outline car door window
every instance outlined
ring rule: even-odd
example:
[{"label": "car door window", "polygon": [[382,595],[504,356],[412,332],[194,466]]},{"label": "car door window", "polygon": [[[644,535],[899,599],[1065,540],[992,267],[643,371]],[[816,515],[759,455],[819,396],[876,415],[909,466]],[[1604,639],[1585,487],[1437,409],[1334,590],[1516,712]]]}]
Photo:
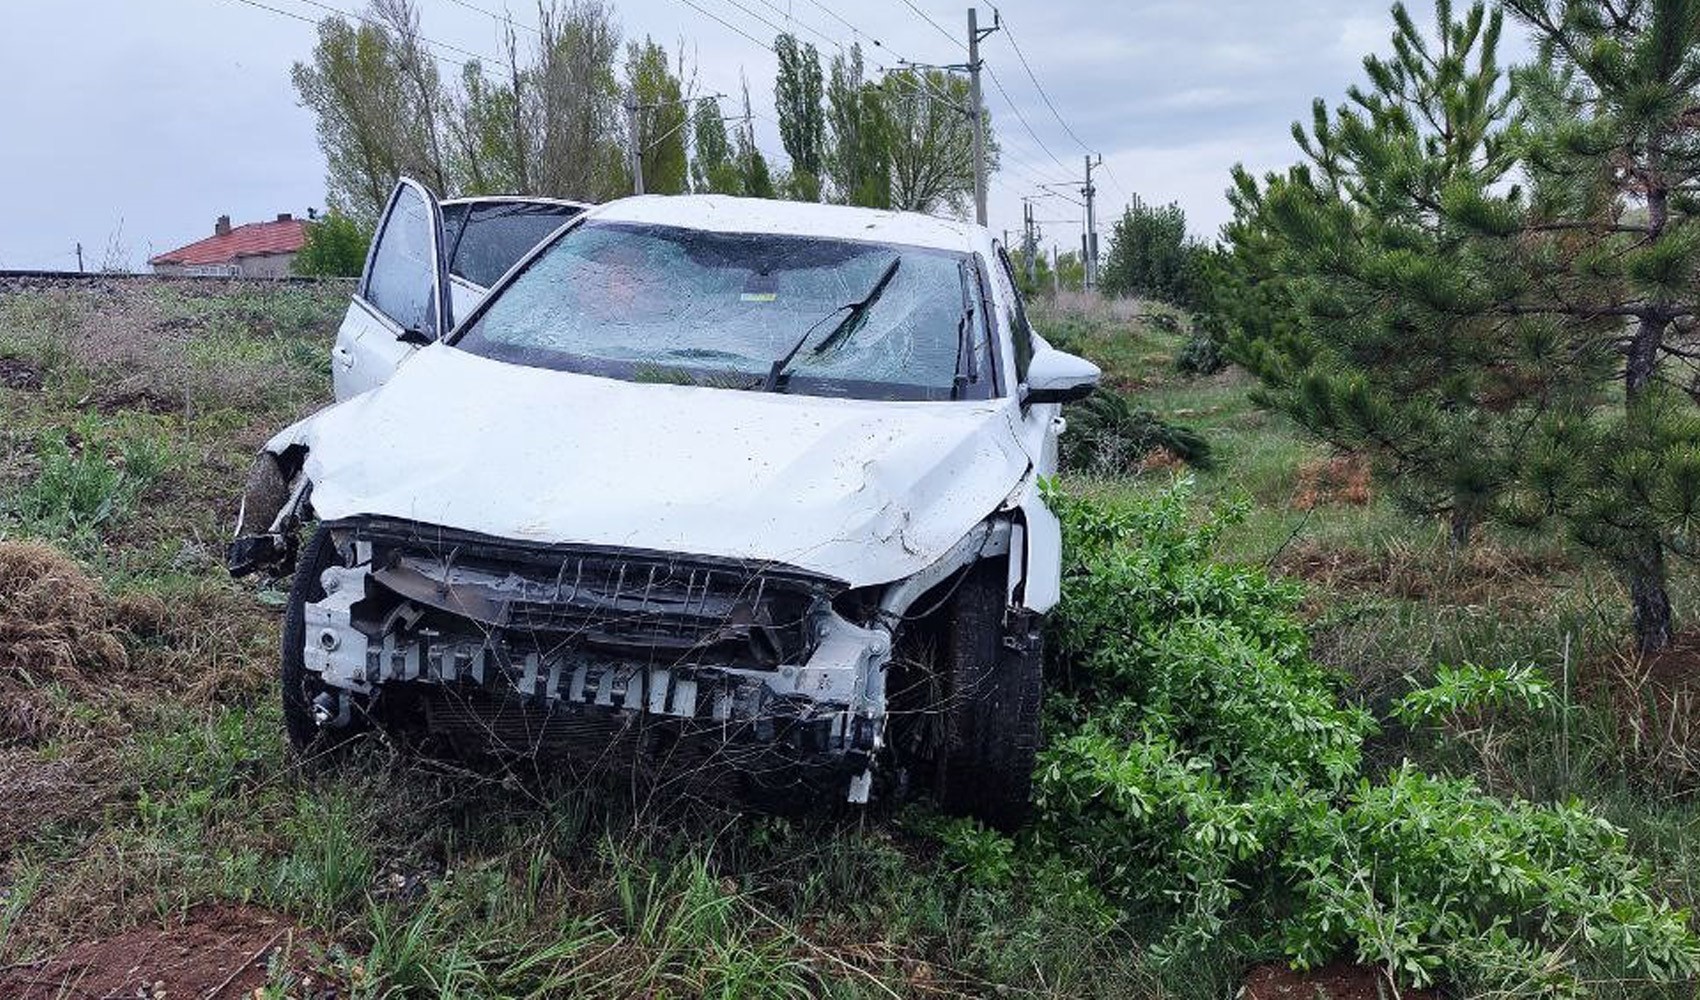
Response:
[{"label": "car door window", "polygon": [[510,268],[554,231],[584,211],[580,206],[537,202],[492,200],[444,205],[444,219],[450,252],[449,269],[451,274],[486,288],[493,286]]},{"label": "car door window", "polygon": [[1016,379],[1018,384],[1026,382],[1028,367],[1034,352],[1032,329],[1025,314],[1024,304],[1015,279],[1011,262],[1004,247],[1000,245],[997,249],[999,264],[997,268],[1000,290],[1010,304],[1011,320],[1010,325],[1015,357]]},{"label": "car door window", "polygon": [[414,185],[405,183],[397,188],[376,245],[363,288],[363,296],[370,304],[404,330],[420,332],[433,339],[440,335],[437,301],[436,258],[437,219],[428,195]]}]

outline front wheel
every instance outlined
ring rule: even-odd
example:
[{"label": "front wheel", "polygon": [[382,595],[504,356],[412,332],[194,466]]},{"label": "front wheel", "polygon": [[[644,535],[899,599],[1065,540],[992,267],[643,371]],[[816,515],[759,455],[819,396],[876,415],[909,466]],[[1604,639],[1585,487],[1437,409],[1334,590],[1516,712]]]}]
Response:
[{"label": "front wheel", "polygon": [[993,560],[971,568],[944,610],[935,662],[937,691],[944,697],[938,711],[942,737],[934,764],[935,789],[940,804],[947,812],[974,817],[995,828],[1009,832],[1024,823],[1031,813],[1032,778],[1040,739],[1040,708],[1042,693],[1042,661],[1037,622],[1008,612],[1005,565]]},{"label": "front wheel", "polygon": [[283,623],[280,656],[280,681],[285,728],[291,747],[303,757],[312,758],[334,749],[355,732],[352,726],[332,731],[320,726],[313,716],[314,699],[329,690],[316,673],[305,667],[305,604],[325,598],[321,576],[339,557],[329,531],[319,526],[301,553],[289,594]]}]

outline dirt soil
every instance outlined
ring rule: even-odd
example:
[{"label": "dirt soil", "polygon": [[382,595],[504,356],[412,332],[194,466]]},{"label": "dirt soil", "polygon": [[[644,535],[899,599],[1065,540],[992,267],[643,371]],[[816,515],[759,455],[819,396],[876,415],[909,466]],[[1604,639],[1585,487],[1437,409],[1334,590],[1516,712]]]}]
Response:
[{"label": "dirt soil", "polygon": [[232,1000],[249,997],[268,983],[268,965],[276,955],[291,976],[288,996],[324,1000],[346,996],[346,989],[314,972],[311,958],[321,952],[310,935],[281,917],[255,907],[223,904],[194,908],[182,921],[164,928],[151,924],[104,939],[73,945],[54,959],[0,969],[0,996],[13,1000]]},{"label": "dirt soil", "polygon": [[1653,766],[1666,777],[1678,779],[1682,787],[1692,789],[1700,779],[1700,633],[1677,634],[1668,648],[1644,657],[1630,649],[1582,671],[1579,679],[1585,692],[1597,694],[1603,692],[1617,722],[1622,740],[1643,765]]},{"label": "dirt soil", "polygon": [[31,362],[22,359],[0,357],[0,386],[21,390],[39,390],[43,383],[42,373],[39,367]]},{"label": "dirt soil", "polygon": [[1270,964],[1257,967],[1246,978],[1242,1000],[1395,1000],[1439,1000],[1438,994],[1424,990],[1401,990],[1396,993],[1379,970],[1343,963],[1338,963],[1308,972],[1297,972],[1282,964]]},{"label": "dirt soil", "polygon": [[1669,647],[1645,658],[1640,667],[1644,681],[1666,696],[1679,696],[1684,692],[1700,689],[1700,633],[1684,633],[1674,637]]}]

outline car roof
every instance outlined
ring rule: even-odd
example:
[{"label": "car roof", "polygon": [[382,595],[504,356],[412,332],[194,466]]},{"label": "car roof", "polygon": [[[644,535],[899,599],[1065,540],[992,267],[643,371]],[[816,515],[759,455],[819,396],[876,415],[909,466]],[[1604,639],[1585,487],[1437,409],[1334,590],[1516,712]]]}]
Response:
[{"label": "car roof", "polygon": [[486,204],[536,204],[575,208],[583,210],[591,207],[589,203],[548,197],[524,195],[482,195],[443,199],[438,203],[443,206],[452,206]]},{"label": "car roof", "polygon": [[984,232],[979,226],[911,212],[717,195],[633,196],[604,204],[588,212],[588,217],[611,221],[653,224],[716,232],[791,235],[858,240],[966,252],[976,250]]}]

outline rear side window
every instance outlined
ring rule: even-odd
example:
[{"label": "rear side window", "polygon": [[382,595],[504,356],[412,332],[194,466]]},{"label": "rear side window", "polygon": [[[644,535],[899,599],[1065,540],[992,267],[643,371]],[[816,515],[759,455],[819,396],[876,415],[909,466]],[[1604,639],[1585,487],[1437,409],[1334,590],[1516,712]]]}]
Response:
[{"label": "rear side window", "polygon": [[558,228],[582,212],[577,206],[529,202],[481,201],[443,206],[444,222],[449,249],[449,272],[488,289],[521,258]]},{"label": "rear side window", "polygon": [[427,199],[415,187],[405,184],[398,189],[391,211],[386,216],[366,279],[364,296],[370,304],[405,330],[416,331],[434,339],[438,334],[434,300],[435,288],[433,259],[436,221]]}]

